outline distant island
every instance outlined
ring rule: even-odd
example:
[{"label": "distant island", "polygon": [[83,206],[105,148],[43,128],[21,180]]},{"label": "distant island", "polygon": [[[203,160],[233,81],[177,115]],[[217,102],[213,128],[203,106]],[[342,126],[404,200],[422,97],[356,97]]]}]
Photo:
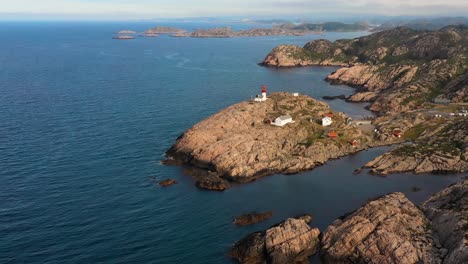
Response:
[{"label": "distant island", "polygon": [[[219,27],[204,29],[197,29],[192,31],[188,31],[183,29],[163,26],[158,26],[144,31],[141,35],[145,37],[155,37],[161,34],[168,34],[174,37],[210,38],[220,38],[243,37],[277,36],[302,36],[314,34],[321,34],[325,32],[349,32],[366,31],[372,29],[369,25],[362,23],[349,24],[338,22],[328,22],[324,23],[317,23],[313,24],[309,23],[299,24],[286,23],[272,26],[271,28],[254,28],[243,30],[234,30],[230,27]],[[122,35],[129,30],[123,30]]]},{"label": "distant island", "polygon": [[468,18],[464,17],[441,17],[437,18],[430,18],[408,19],[394,19],[390,21],[383,23],[379,26],[370,30],[375,32],[387,30],[392,29],[398,27],[405,27],[418,30],[438,30],[445,27],[452,25],[468,25]]},{"label": "distant island", "polygon": [[161,34],[181,34],[186,32],[186,30],[171,27],[163,26],[156,26],[156,27],[149,29],[143,32],[143,36],[149,37],[153,37],[157,36]]},{"label": "distant island", "polygon": [[136,38],[134,36],[126,35],[116,35],[118,36],[114,36],[113,39],[122,40],[131,40]]}]

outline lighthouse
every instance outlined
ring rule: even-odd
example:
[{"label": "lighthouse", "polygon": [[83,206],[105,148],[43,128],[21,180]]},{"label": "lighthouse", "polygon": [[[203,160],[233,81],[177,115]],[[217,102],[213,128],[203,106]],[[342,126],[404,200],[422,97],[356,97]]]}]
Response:
[{"label": "lighthouse", "polygon": [[264,86],[263,84],[261,92],[262,97],[262,101],[266,101],[267,97],[266,96],[267,92],[267,88],[265,84]]},{"label": "lighthouse", "polygon": [[261,88],[261,95],[257,95],[255,99],[254,97],[254,101],[258,102],[262,102],[267,100],[267,88],[264,84]]}]

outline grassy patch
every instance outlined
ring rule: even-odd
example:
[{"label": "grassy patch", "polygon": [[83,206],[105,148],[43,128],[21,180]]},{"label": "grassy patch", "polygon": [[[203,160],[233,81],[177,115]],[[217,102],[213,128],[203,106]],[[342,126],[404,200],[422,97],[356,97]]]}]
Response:
[{"label": "grassy patch", "polygon": [[426,129],[428,127],[422,124],[418,124],[410,128],[403,134],[403,138],[407,139],[405,140],[409,140],[413,141],[416,140]]}]

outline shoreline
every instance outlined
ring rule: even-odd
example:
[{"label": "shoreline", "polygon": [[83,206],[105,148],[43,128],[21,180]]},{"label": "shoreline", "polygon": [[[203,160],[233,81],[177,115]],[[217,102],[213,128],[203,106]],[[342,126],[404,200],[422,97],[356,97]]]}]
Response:
[{"label": "shoreline", "polygon": [[[299,166],[295,165],[290,166],[268,167],[260,167],[252,171],[246,176],[243,174],[237,175],[227,171],[219,170],[219,164],[210,160],[205,161],[192,154],[183,147],[179,147],[180,142],[185,140],[186,135],[196,135],[197,128],[200,123],[208,124],[210,118],[214,116],[222,116],[225,111],[229,111],[241,105],[249,104],[249,101],[243,101],[239,103],[229,106],[212,116],[200,122],[190,129],[185,131],[178,139],[177,141],[165,154],[166,159],[162,161],[162,164],[169,165],[182,165],[186,168],[185,172],[194,178],[197,182],[201,181],[207,184],[204,186],[197,186],[206,189],[210,189],[209,182],[211,181],[216,183],[215,190],[221,191],[229,188],[231,183],[238,183],[242,184],[251,182],[263,177],[279,174],[289,175],[290,174],[299,174],[306,171],[310,171],[320,166],[325,165],[328,161],[333,160],[340,159],[347,156],[354,155],[362,151],[377,147],[386,146],[398,145],[406,141],[395,139],[388,141],[380,141],[368,139],[370,141],[353,147],[345,145],[338,148],[334,147],[334,150],[325,154],[321,154],[320,158],[312,155],[310,158],[299,156],[297,162],[306,161],[308,162]],[[337,144],[338,142],[331,141],[326,137],[318,141],[317,148],[323,148],[323,144]],[[365,134],[358,126],[354,127],[348,127],[338,127],[334,128],[346,131],[351,128]],[[329,107],[327,103],[305,95],[304,98],[309,98],[314,101]],[[203,143],[195,141],[192,144],[198,145]],[[197,151],[204,151],[201,145]],[[210,124],[216,126],[216,122]],[[353,102],[344,101],[348,104]],[[354,168],[358,170],[363,168]],[[295,143],[299,145],[302,143]],[[187,147],[191,148],[189,144]]]}]

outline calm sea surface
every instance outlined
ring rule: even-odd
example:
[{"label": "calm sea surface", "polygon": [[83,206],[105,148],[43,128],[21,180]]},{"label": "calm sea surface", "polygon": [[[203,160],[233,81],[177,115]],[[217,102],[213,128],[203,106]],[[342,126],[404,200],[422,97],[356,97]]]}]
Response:
[{"label": "calm sea surface", "polygon": [[[331,162],[312,171],[292,176],[276,175],[218,193],[199,190],[180,168],[159,165],[165,151],[182,132],[194,124],[227,106],[255,95],[263,83],[272,91],[297,91],[319,99],[324,95],[351,94],[353,90],[345,86],[331,86],[322,80],[336,68],[320,67],[280,70],[264,68],[257,65],[272,48],[281,43],[304,45],[309,40],[321,37],[332,40],[359,36],[367,33],[328,33],[324,36],[210,39],[173,38],[165,36],[127,41],[111,40],[112,33],[126,28],[143,31],[156,23],[16,23],[2,22],[0,29],[0,263],[233,263],[225,254],[230,245],[250,232],[265,228],[290,216],[308,212],[314,215],[313,225],[323,230],[337,217],[362,205],[367,199],[393,191],[403,191],[416,204],[462,176],[446,176],[401,174],[384,178],[366,174],[352,175],[353,170],[385,151],[388,147],[374,149]],[[253,210],[272,210],[275,217],[258,225],[240,228],[232,224],[232,217]],[[336,100],[328,102],[336,109],[354,116],[368,115],[361,105]],[[180,183],[165,189],[156,186],[152,179],[174,178]],[[181,24],[173,25],[189,29],[214,26],[207,24]],[[413,186],[421,188],[420,192],[410,192]],[[246,26],[232,25],[238,29]]]}]

